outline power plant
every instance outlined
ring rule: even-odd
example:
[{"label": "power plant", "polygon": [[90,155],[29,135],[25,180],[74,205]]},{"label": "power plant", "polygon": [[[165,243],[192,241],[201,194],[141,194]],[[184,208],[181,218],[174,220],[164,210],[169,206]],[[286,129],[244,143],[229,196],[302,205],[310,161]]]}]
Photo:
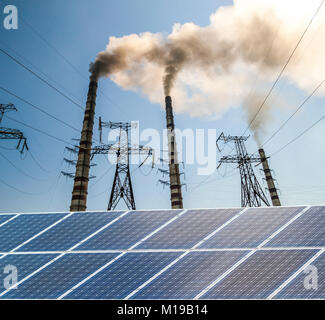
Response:
[{"label": "power plant", "polygon": [[[65,161],[76,166],[75,174],[62,172],[65,175],[74,179],[74,183],[70,208],[70,212],[81,211],[86,211],[87,207],[88,186],[92,158],[97,154],[116,154],[117,158],[116,168],[109,202],[108,206],[108,210],[114,210],[120,199],[123,199],[129,209],[136,210],[129,165],[129,160],[130,152],[141,152],[145,151],[152,155],[152,151],[139,146],[137,150],[133,150],[128,143],[128,131],[130,124],[103,122],[99,119],[100,140],[102,140],[102,127],[108,127],[112,129],[120,129],[119,147],[114,149],[112,145],[102,145],[92,148],[93,131],[98,83],[91,78],[88,93],[86,107],[80,141],[76,149],[69,149],[79,154],[76,161]],[[241,181],[241,203],[242,207],[258,207],[262,205],[270,206],[269,202],[262,189],[255,175],[251,163],[262,163],[264,172],[273,206],[281,206],[280,202],[268,162],[263,149],[259,150],[260,157],[255,157],[248,154],[244,143],[249,137],[226,136],[222,133],[217,141],[217,147],[220,140],[225,143],[234,142],[237,155],[222,157],[219,163],[237,163],[240,171]],[[172,102],[171,96],[166,96],[165,101],[168,142],[169,170],[165,172],[169,175],[169,182],[163,182],[170,186],[170,200],[172,209],[183,209],[182,183],[181,182],[175,131],[175,127]]]},{"label": "power plant", "polygon": [[166,108],[166,118],[167,126],[168,142],[169,164],[169,175],[170,181],[169,183],[170,187],[171,205],[172,209],[183,209],[182,187],[180,177],[177,149],[175,133],[175,129],[173,112],[172,103],[172,99],[169,95],[165,98]]},{"label": "power plant", "polygon": [[88,94],[82,129],[79,146],[78,157],[76,168],[76,172],[74,178],[74,183],[70,208],[70,212],[81,211],[86,211],[87,205],[88,185],[89,179],[90,161],[92,144],[93,130],[96,102],[97,89],[98,85],[97,81],[91,80],[89,85],[89,89]]},{"label": "power plant", "polygon": [[281,206],[281,203],[278,194],[277,189],[275,186],[274,180],[268,163],[268,159],[266,158],[264,149],[260,148],[259,151],[260,156],[263,167],[263,170],[265,175],[265,179],[267,183],[268,187],[268,190],[270,194],[271,199],[273,206]]},{"label": "power plant", "polygon": [[[128,209],[136,210],[130,172],[129,163],[130,153],[147,151],[148,155],[152,154],[152,150],[147,149],[142,146],[138,146],[136,151],[128,142],[128,131],[131,125],[127,123],[122,123],[102,122],[100,116],[99,120],[100,140],[102,144],[102,128],[107,127],[114,129],[120,129],[119,147],[115,148],[111,145],[102,145],[92,148],[93,129],[94,123],[97,91],[98,83],[91,78],[88,93],[86,107],[80,141],[78,146],[74,149],[69,149],[78,154],[78,159],[75,161],[65,161],[76,166],[75,174],[62,172],[65,175],[74,179],[74,183],[70,208],[70,212],[81,211],[86,211],[87,206],[88,186],[92,158],[97,154],[116,154],[117,160],[115,174],[108,206],[108,210],[114,210],[121,199],[123,199]],[[271,206],[261,187],[256,177],[251,163],[262,163],[265,177],[273,206],[281,206],[281,204],[271,171],[263,149],[259,149],[259,158],[248,154],[244,143],[249,137],[227,136],[222,133],[217,141],[217,146],[219,150],[218,142],[222,141],[225,143],[234,142],[237,155],[225,156],[221,158],[220,163],[234,163],[238,164],[241,180],[241,207],[258,207],[264,205]],[[170,187],[170,200],[172,209],[183,209],[183,202],[181,176],[179,165],[175,131],[175,127],[172,102],[171,96],[165,96],[166,123],[168,140],[168,155],[169,159],[168,163],[169,169],[164,171],[169,177],[169,181],[160,181]]]},{"label": "power plant", "polygon": [[[98,148],[93,152],[92,145],[93,131],[98,83],[91,77],[88,93],[86,107],[80,141],[78,148],[78,158],[76,164],[76,170],[74,176],[69,173],[69,177],[74,177],[74,183],[70,208],[71,212],[80,211],[86,211],[87,207],[87,203],[89,176],[92,156],[100,151],[108,153],[109,147],[104,150],[102,146]],[[175,133],[175,128],[172,104],[172,100],[170,96],[166,96],[165,100],[166,106],[166,118],[168,137],[169,168],[171,209],[183,209],[182,186],[180,178],[180,173],[177,152]],[[116,207],[119,199],[123,198],[129,209],[135,209],[135,204],[132,187],[131,178],[129,171],[129,160],[122,164],[120,160],[122,146],[118,152],[118,162],[109,203],[108,210]],[[125,178],[123,184],[119,179],[120,172],[126,172]],[[120,126],[122,140],[122,130],[127,128],[123,126]],[[127,150],[127,161],[129,157],[129,147]],[[103,125],[100,119],[100,130]]]}]

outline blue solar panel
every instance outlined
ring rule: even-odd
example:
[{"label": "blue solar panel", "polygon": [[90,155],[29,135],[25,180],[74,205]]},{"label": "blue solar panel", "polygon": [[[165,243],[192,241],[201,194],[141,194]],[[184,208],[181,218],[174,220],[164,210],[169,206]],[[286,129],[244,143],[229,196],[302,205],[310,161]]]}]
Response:
[{"label": "blue solar panel", "polygon": [[180,253],[128,253],[119,259],[75,290],[64,298],[71,299],[121,299],[126,297],[130,293],[141,285],[179,256],[182,254]]},{"label": "blue solar panel", "polygon": [[[251,208],[239,215],[242,209],[217,209],[189,210],[131,211],[124,215],[120,212],[96,212],[51,214],[22,214],[17,216],[8,214],[0,214],[0,243],[0,271],[9,264],[18,268],[18,281],[29,278],[20,284],[18,289],[12,289],[0,298],[45,299],[54,299],[64,295],[64,299],[122,299],[133,293],[130,299],[191,299],[198,296],[202,299],[225,299],[266,298],[275,294],[275,298],[325,298],[325,253],[312,263],[318,270],[318,290],[304,288],[304,280],[307,275],[302,272],[283,288],[281,286],[300,270],[325,244],[325,207],[313,207],[294,220],[305,207],[274,207],[270,208]],[[265,240],[269,240],[266,245],[273,248],[259,248],[254,254],[247,258],[248,248],[258,248]],[[68,252],[61,256],[50,252],[67,250],[79,243],[83,243],[74,249],[79,252]],[[100,250],[117,250],[117,252],[100,252]],[[4,254],[14,249],[17,254]],[[199,249],[195,250],[197,243],[201,243]],[[173,262],[167,270],[161,271]],[[0,294],[5,290],[0,287]],[[269,237],[276,233],[274,239]],[[235,265],[244,258],[241,264]],[[87,238],[94,233],[93,238]],[[122,254],[117,260],[113,259]]]},{"label": "blue solar panel", "polygon": [[[311,265],[317,268],[316,270],[316,274],[314,273],[315,271],[311,269],[305,269],[306,273],[303,271],[291,282],[274,297],[276,299],[325,299],[325,255],[324,253],[314,261]],[[312,275],[312,271],[316,276],[312,281],[310,277]],[[305,286],[305,282],[308,284]],[[309,285],[313,284],[313,286]]]},{"label": "blue solar panel", "polygon": [[223,229],[200,246],[202,248],[243,248],[248,247],[253,248],[259,245],[283,225],[304,209],[302,208],[286,208],[255,208],[249,209]]},{"label": "blue solar panel", "polygon": [[13,215],[0,215],[0,227],[1,225],[1,224],[7,221],[11,218],[15,216]]},{"label": "blue solar panel", "polygon": [[259,299],[266,298],[303,265],[318,251],[316,250],[272,250],[270,251],[258,251],[251,256],[205,294],[200,299]]},{"label": "blue solar panel", "polygon": [[115,257],[118,254],[88,254],[67,254],[60,258],[50,265],[24,282],[20,284],[17,290],[11,290],[5,294],[2,298],[21,299],[54,299],[58,297],[88,276],[102,266]]},{"label": "blue solar panel", "polygon": [[153,249],[158,249],[191,248],[197,243],[241,211],[240,209],[221,209],[219,210],[190,210],[165,228],[160,231],[155,235],[142,243],[138,248]]},{"label": "blue solar panel", "polygon": [[[16,267],[17,271],[17,278],[18,282],[51,260],[57,256],[53,254],[17,254],[19,255],[13,254],[15,255],[8,255],[0,257],[0,269],[2,274],[5,275],[3,272],[5,267],[10,265]],[[1,281],[0,292],[1,293],[6,290],[2,285]]]},{"label": "blue solar panel", "polygon": [[62,251],[70,248],[119,216],[121,213],[113,212],[104,212],[99,213],[92,212],[88,213],[75,213],[55,226],[45,233],[39,236],[19,249],[18,251]]},{"label": "blue solar panel", "polygon": [[266,245],[272,247],[297,246],[325,246],[325,207],[312,207],[279,234]]},{"label": "blue solar panel", "polygon": [[141,211],[131,212],[109,227],[101,232],[97,235],[78,247],[78,250],[93,250],[126,249],[133,245],[140,240],[182,211],[180,210],[176,210],[172,211]]},{"label": "blue solar panel", "polygon": [[64,214],[26,214],[20,216],[6,224],[0,228],[0,251],[4,252],[9,251],[13,249],[25,241],[32,237],[60,219],[66,215]]},{"label": "blue solar panel", "polygon": [[158,277],[135,295],[131,299],[192,299],[218,277],[244,256],[248,251],[220,251],[218,252],[192,252],[179,261],[169,269]]}]

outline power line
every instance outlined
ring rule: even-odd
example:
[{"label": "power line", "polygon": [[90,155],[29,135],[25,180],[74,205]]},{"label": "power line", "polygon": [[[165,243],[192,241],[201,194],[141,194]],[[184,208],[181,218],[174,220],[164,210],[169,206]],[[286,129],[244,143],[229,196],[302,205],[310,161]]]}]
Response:
[{"label": "power line", "polygon": [[290,145],[296,141],[305,134],[309,131],[324,119],[325,119],[325,116],[323,116],[316,122],[311,126],[309,127],[300,134],[295,138],[289,142],[284,146],[270,156],[272,157],[279,153]]},{"label": "power line", "polygon": [[313,16],[303,33],[300,38],[294,49],[283,67],[280,72],[272,86],[262,103],[258,109],[255,115],[250,122],[248,128],[244,131],[243,135],[249,130],[252,124],[255,120],[273,91],[275,87],[279,81],[285,70],[292,58],[299,46],[310,27],[316,16],[323,5],[325,1],[325,0],[322,0],[321,4],[320,5]]},{"label": "power line", "polygon": [[110,171],[113,167],[114,166],[110,166],[103,174],[102,176],[97,179],[96,180],[93,184],[90,185],[91,189],[92,188],[106,176]]},{"label": "power line", "polygon": [[0,39],[0,43],[5,47],[15,54],[23,61],[27,64],[28,64],[36,70],[41,74],[48,80],[49,80],[57,86],[59,87],[69,95],[76,99],[79,103],[83,104],[83,102],[66,88],[51,77],[45,73],[39,68],[24,56],[23,56],[16,50],[11,47],[6,43],[1,40]]},{"label": "power line", "polygon": [[313,96],[318,90],[325,82],[325,79],[321,81],[321,82],[313,91],[302,103],[288,119],[280,126],[278,130],[274,132],[270,138],[263,143],[262,147],[263,147],[273,139],[283,128],[298,112],[299,110],[303,108],[303,107]]},{"label": "power line", "polygon": [[229,175],[238,169],[236,168],[232,170],[227,174],[223,175],[222,175],[219,177],[213,178],[213,179],[209,181],[212,177],[210,176],[206,177],[204,180],[199,183],[195,184],[196,186],[191,189],[187,194],[189,194],[202,187],[203,184],[205,184],[205,185],[219,180],[224,179],[227,177],[233,177]]},{"label": "power line", "polygon": [[[60,90],[46,80],[44,79],[35,72],[26,66],[22,63],[7,52],[4,50],[0,48],[0,51],[6,55],[15,62],[22,67],[31,73],[40,80],[46,84],[72,103],[77,107],[83,111],[84,111],[84,107],[78,103],[73,100]],[[98,120],[100,119],[96,116],[94,117]]]},{"label": "power line", "polygon": [[70,128],[78,132],[80,132],[81,131],[66,122],[51,114],[39,107],[31,103],[17,95],[4,88],[0,86],[0,90],[1,90],[16,98],[30,106],[48,116],[53,119]]},{"label": "power line", "polygon": [[49,202],[48,200],[48,211],[50,211],[51,206],[54,198],[55,198],[57,190],[57,189],[61,175],[61,174],[60,172],[57,179],[56,179],[53,192],[51,194],[51,198]]},{"label": "power line", "polygon": [[[60,57],[77,73],[80,77],[88,83],[89,79],[80,72],[80,70],[68,59],[52,44],[39,32],[29,23],[24,19],[22,17],[22,20],[30,29],[33,32],[45,43]],[[122,110],[124,114],[126,112],[122,109],[118,107],[117,103],[107,96],[102,89],[98,88],[100,89],[98,90],[102,95],[102,96],[119,110],[121,111]]]},{"label": "power line", "polygon": [[10,188],[20,193],[33,196],[39,196],[47,193],[53,188],[54,184],[50,186],[47,190],[37,193],[26,192],[26,191],[20,189],[9,184],[4,180],[0,178],[0,182]]},{"label": "power line", "polygon": [[16,148],[9,148],[1,146],[0,147],[0,148],[5,150],[10,151],[16,150]]},{"label": "power line", "polygon": [[20,193],[28,195],[38,195],[40,194],[31,193],[21,190],[9,184],[5,181],[0,178],[0,182],[10,188]]},{"label": "power line", "polygon": [[44,180],[37,178],[34,177],[28,174],[14,164],[13,162],[0,152],[0,156],[6,160],[8,162],[19,172],[25,176],[31,179],[39,181],[44,181]]},{"label": "power line", "polygon": [[41,170],[47,173],[49,173],[51,172],[47,170],[43,168],[43,167],[39,162],[33,155],[29,149],[28,152],[32,159]]},{"label": "power line", "polygon": [[33,130],[49,137],[65,144],[68,144],[74,147],[76,146],[70,142],[67,141],[52,135],[46,132],[36,128],[32,126],[22,122],[14,119],[6,115],[5,117],[12,121],[13,121],[22,125]]},{"label": "power line", "polygon": [[60,94],[62,96],[68,100],[72,103],[77,107],[82,110],[84,110],[84,108],[79,104],[73,100],[64,93],[51,84],[46,80],[33,71],[22,63],[7,52],[1,48],[0,47],[0,51],[26,70],[33,74],[36,77],[50,87]]},{"label": "power line", "polygon": [[29,29],[33,32],[44,42],[59,56],[75,71],[78,75],[84,79],[88,80],[70,61],[52,44],[39,32],[29,23],[27,22],[25,18],[21,17],[21,19]]},{"label": "power line", "polygon": [[145,177],[149,176],[152,172],[154,168],[152,166],[150,169],[148,173],[146,174],[144,173],[142,168],[139,166],[138,167],[140,170],[141,174]]},{"label": "power line", "polygon": [[[5,117],[12,121],[13,121],[22,125],[35,131],[47,136],[60,142],[66,144],[70,145],[74,147],[76,147],[75,144],[73,144],[70,142],[52,135],[52,134],[46,132],[42,130],[36,128],[30,125],[18,120],[12,118],[6,115]],[[81,150],[81,147],[77,147],[80,148]]]},{"label": "power line", "polygon": [[91,199],[96,198],[104,194],[109,192],[111,188],[110,187],[105,190],[95,195],[91,195],[87,197]]}]

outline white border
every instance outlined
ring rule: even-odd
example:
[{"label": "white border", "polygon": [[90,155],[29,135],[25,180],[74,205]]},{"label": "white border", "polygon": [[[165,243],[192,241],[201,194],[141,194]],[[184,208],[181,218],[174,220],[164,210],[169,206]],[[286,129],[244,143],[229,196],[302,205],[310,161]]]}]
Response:
[{"label": "white border", "polygon": [[[318,207],[325,207],[325,203],[324,205],[299,205],[279,206],[281,207],[276,206],[250,207],[229,207],[207,208],[190,208],[186,209],[189,211],[196,210],[225,210],[229,209],[232,210],[239,209],[237,210],[248,209],[259,209],[257,210],[269,209],[293,208]],[[34,214],[67,214],[71,212],[69,211],[56,211],[54,212],[7,212],[9,213],[4,212],[0,212],[0,215],[8,215],[21,214],[25,215]],[[115,213],[123,213],[127,211],[128,210],[117,210],[107,211],[100,209],[96,210],[86,210],[85,212],[79,211],[75,211],[72,213]],[[178,211],[183,209],[138,209],[136,210],[130,210],[127,212],[146,212],[150,211],[154,212],[161,211]]]},{"label": "white border", "polygon": [[9,222],[15,219],[20,216],[20,214],[17,214],[13,215],[13,216],[2,223],[1,222],[0,227],[4,226],[5,225]]},{"label": "white border", "polygon": [[62,251],[27,251],[5,252],[0,252],[0,259],[2,255],[42,255],[51,254],[55,255],[66,254],[95,254],[118,253],[171,253],[180,252],[180,253],[188,251],[191,252],[219,252],[242,251],[250,251],[254,250],[259,251],[280,251],[302,250],[321,250],[325,249],[325,246],[318,247],[267,247],[259,248],[247,247],[237,248],[239,247],[231,248],[190,248],[168,249],[141,249],[111,250],[84,250]]}]

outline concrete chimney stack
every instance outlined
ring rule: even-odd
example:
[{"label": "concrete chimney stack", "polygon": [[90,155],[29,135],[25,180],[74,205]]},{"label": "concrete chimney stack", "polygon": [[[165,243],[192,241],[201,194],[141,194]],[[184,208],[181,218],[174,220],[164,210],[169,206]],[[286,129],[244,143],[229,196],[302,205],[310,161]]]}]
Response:
[{"label": "concrete chimney stack", "polygon": [[267,182],[268,188],[272,202],[273,206],[281,206],[280,200],[279,199],[277,190],[275,186],[273,176],[272,178],[271,170],[270,170],[267,158],[266,158],[264,149],[259,149],[259,152],[261,160],[263,166],[263,170],[265,174],[265,178]]},{"label": "concrete chimney stack", "polygon": [[97,81],[90,80],[88,95],[85,112],[82,131],[80,140],[78,158],[74,180],[74,184],[70,209],[71,212],[80,211],[86,211],[87,205],[88,186],[89,178],[90,162],[92,143],[93,129],[95,112],[97,89],[98,86]]},{"label": "concrete chimney stack", "polygon": [[169,163],[170,189],[171,193],[171,205],[172,209],[183,209],[182,186],[181,186],[179,166],[177,154],[177,149],[174,129],[175,129],[173,112],[172,105],[172,100],[170,96],[167,96],[165,100],[166,104],[166,115],[168,135],[168,141]]}]

